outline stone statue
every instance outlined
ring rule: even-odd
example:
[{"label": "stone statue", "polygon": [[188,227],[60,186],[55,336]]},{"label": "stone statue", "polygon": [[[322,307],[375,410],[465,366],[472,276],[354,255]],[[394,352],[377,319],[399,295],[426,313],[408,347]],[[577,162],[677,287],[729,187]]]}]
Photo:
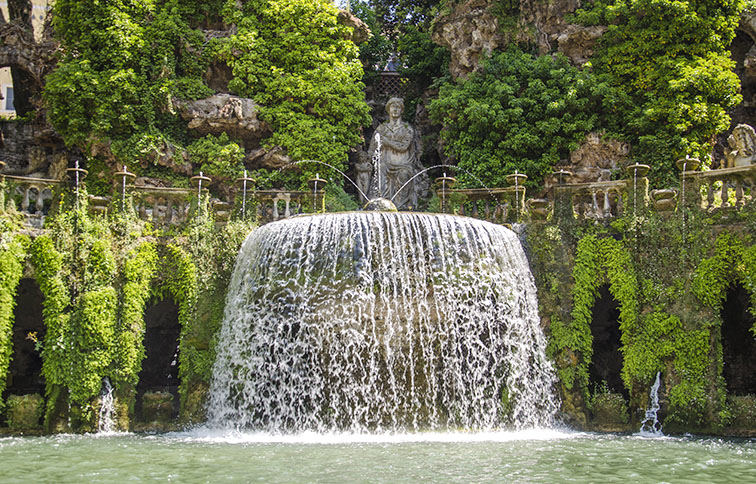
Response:
[{"label": "stone statue", "polygon": [[[414,181],[399,191],[421,168],[418,160],[420,152],[418,139],[412,126],[401,120],[405,102],[400,98],[391,98],[386,104],[386,111],[390,120],[379,125],[376,131],[380,136],[381,149],[379,194],[371,194],[371,196],[379,196],[390,199],[395,196],[393,201],[398,208],[417,208],[418,190]],[[377,147],[375,136],[371,139],[368,155],[372,159]]]},{"label": "stone statue", "polygon": [[359,150],[357,154],[357,161],[355,162],[356,180],[356,184],[365,196],[369,196],[369,191],[371,186],[373,166],[370,156],[364,150]]},{"label": "stone statue", "polygon": [[756,132],[753,127],[746,124],[738,124],[733,130],[732,134],[728,138],[728,143],[731,149],[726,152],[726,168],[746,166],[756,163]]}]

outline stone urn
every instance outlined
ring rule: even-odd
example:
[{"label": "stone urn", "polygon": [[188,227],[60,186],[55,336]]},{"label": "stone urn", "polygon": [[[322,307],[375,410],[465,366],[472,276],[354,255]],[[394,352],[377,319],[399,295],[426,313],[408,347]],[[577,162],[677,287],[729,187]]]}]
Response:
[{"label": "stone urn", "polygon": [[508,184],[513,186],[520,187],[524,184],[527,179],[527,175],[515,172],[514,174],[510,174],[505,177]]},{"label": "stone urn", "polygon": [[537,221],[543,221],[547,219],[549,212],[549,199],[528,199],[526,203],[532,220]]},{"label": "stone urn", "polygon": [[696,158],[684,158],[676,161],[676,165],[679,170],[684,172],[693,171],[697,171],[700,166],[700,160]]},{"label": "stone urn", "polygon": [[677,190],[675,189],[658,189],[650,192],[650,195],[653,201],[655,210],[658,212],[668,212],[672,211],[676,208]]},{"label": "stone urn", "polygon": [[201,172],[196,176],[190,177],[190,181],[193,188],[197,188],[201,190],[204,186],[206,189],[211,182],[211,178],[206,176]]},{"label": "stone urn", "polygon": [[645,164],[634,164],[626,167],[626,172],[631,179],[637,177],[645,177],[650,170],[650,166]]},{"label": "stone urn", "polygon": [[572,172],[564,169],[560,169],[560,170],[553,172],[552,175],[556,180],[558,185],[563,185],[570,182],[571,177],[574,176]]}]

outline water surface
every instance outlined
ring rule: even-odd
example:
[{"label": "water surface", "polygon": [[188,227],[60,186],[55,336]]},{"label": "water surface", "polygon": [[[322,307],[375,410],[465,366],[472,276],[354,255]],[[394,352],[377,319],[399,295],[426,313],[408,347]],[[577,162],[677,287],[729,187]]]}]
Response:
[{"label": "water surface", "polygon": [[478,433],[438,433],[390,435],[314,434],[284,435],[197,431],[159,435],[116,434],[102,435],[0,438],[1,482],[132,482],[151,481],[174,482],[351,482],[639,482],[700,483],[723,482],[753,482],[756,475],[756,440],[735,440],[687,437],[683,438],[600,435],[573,432],[537,431]]}]

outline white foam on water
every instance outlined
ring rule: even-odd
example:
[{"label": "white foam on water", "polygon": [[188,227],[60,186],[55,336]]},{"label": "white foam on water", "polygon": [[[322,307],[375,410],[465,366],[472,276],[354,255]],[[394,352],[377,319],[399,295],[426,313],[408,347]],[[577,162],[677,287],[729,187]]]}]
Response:
[{"label": "white foam on water", "polygon": [[155,438],[165,438],[185,441],[224,444],[279,444],[324,445],[375,444],[437,443],[473,443],[494,442],[498,443],[522,441],[548,441],[583,438],[590,434],[580,432],[547,428],[536,428],[514,431],[468,432],[461,431],[453,432],[375,433],[332,432],[328,433],[306,432],[290,434],[259,432],[249,432],[203,427],[184,432],[178,432],[161,435]]}]

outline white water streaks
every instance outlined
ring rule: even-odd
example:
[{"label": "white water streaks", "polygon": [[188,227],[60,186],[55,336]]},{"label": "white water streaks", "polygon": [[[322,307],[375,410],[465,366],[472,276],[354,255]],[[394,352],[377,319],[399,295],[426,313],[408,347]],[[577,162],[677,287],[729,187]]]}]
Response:
[{"label": "white water streaks", "polygon": [[645,417],[641,425],[640,434],[644,436],[663,436],[661,424],[658,419],[658,412],[660,408],[659,401],[658,392],[660,385],[660,372],[657,372],[655,381],[650,390],[650,394],[649,398],[650,402],[649,406],[645,412]]},{"label": "white water streaks", "polygon": [[113,389],[108,378],[103,378],[103,386],[100,397],[100,405],[98,423],[98,433],[104,433],[109,434],[114,432],[116,428],[115,419],[115,401],[113,393]]},{"label": "white water streaks", "polygon": [[488,430],[506,427],[523,428],[551,425],[558,405],[553,389],[555,372],[545,355],[546,341],[539,324],[535,286],[523,251],[515,234],[504,227],[463,217],[424,214],[367,212],[306,216],[268,224],[252,232],[240,251],[228,295],[210,393],[209,426],[271,432],[397,432],[421,430]]}]

